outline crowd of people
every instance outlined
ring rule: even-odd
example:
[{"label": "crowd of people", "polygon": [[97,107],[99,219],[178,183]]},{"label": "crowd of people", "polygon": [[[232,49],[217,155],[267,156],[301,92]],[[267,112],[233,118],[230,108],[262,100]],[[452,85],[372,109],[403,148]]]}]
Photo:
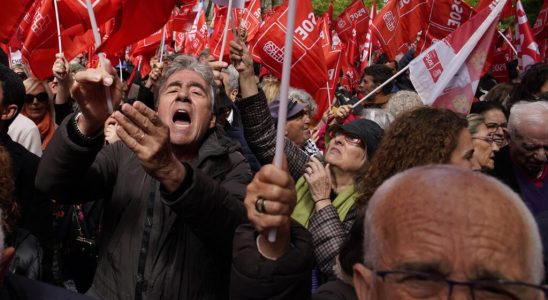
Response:
[{"label": "crowd of people", "polygon": [[[276,299],[546,299],[544,263],[548,260],[542,245],[548,241],[548,65],[542,62],[530,66],[511,82],[494,84],[489,73],[481,80],[491,87],[481,86],[467,116],[442,108],[425,106],[405,73],[354,108],[356,101],[385,82],[407,62],[381,62],[365,68],[356,91],[338,89],[333,105],[317,120],[317,102],[306,91],[290,87],[285,128],[276,128],[281,104],[280,81],[268,69],[254,62],[244,42],[230,41],[230,62],[216,61],[206,49],[199,57],[170,53],[151,60],[152,70],[145,79],[128,82],[130,63],[86,69],[79,61],[68,61],[58,53],[50,80],[38,81],[25,65],[10,65],[5,54],[0,57],[0,140],[0,299]],[[279,129],[285,133],[283,168],[272,166]]]}]

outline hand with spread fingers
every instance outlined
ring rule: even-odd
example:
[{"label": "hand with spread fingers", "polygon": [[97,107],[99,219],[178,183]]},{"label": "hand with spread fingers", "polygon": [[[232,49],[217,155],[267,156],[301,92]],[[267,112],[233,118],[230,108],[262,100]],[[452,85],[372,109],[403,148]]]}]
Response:
[{"label": "hand with spread fingers", "polygon": [[123,104],[120,111],[113,112],[113,117],[118,124],[116,132],[121,141],[130,149],[135,153],[141,164],[147,173],[158,180],[168,192],[173,192],[178,188],[184,179],[186,172],[184,167],[181,162],[177,160],[171,149],[169,130],[168,126],[162,122],[155,111],[149,108],[142,102],[137,101],[132,104]]},{"label": "hand with spread fingers", "polygon": [[113,107],[117,107],[122,100],[123,92],[122,84],[114,68],[107,59],[104,68],[90,69],[76,73],[74,77],[74,82],[71,88],[71,97],[77,101],[82,114],[78,121],[78,127],[82,134],[90,137],[96,135],[103,127],[105,121],[109,115],[105,91],[105,87],[109,87]]},{"label": "hand with spread fingers", "polygon": [[152,68],[149,74],[149,76],[147,82],[145,83],[145,87],[150,88],[157,83],[158,80],[162,74],[164,66],[164,64],[160,62],[156,62],[152,64]]},{"label": "hand with spread fingers", "polygon": [[[271,258],[277,258],[284,254],[289,244],[291,215],[296,203],[296,193],[294,181],[288,173],[272,165],[266,165],[256,174],[252,182],[248,185],[246,197],[244,201],[249,220],[260,234],[259,241],[259,251],[265,256]],[[269,230],[277,228],[277,237],[276,242],[270,243],[267,236]]]},{"label": "hand with spread fingers", "polygon": [[313,201],[315,202],[316,208],[318,210],[324,207],[330,203],[331,187],[331,175],[328,163],[325,167],[317,158],[313,156],[305,169],[305,173],[303,175],[304,179],[308,182],[309,191]]}]

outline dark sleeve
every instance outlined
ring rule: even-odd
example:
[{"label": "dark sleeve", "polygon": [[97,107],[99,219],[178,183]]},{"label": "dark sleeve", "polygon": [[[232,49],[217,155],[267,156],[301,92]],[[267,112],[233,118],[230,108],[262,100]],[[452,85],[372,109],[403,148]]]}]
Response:
[{"label": "dark sleeve", "polygon": [[[270,114],[266,98],[263,92],[259,91],[257,95],[237,100],[236,103],[241,115],[245,138],[249,146],[259,161],[261,165],[271,164],[275,155],[276,133],[274,122]],[[295,181],[301,177],[310,158],[307,154],[291,141],[286,138],[285,143],[284,151],[287,158],[289,172]]]},{"label": "dark sleeve", "polygon": [[148,107],[152,109],[156,108],[155,107],[154,102],[154,94],[151,89],[147,88],[143,85],[140,85],[139,88],[137,99],[138,100],[142,102]]},{"label": "dark sleeve", "polygon": [[415,48],[412,48],[407,51],[407,52],[400,60],[397,65],[398,70],[400,70],[404,68],[414,59],[415,53],[416,52]]},{"label": "dark sleeve", "polygon": [[[251,180],[250,170],[248,173],[242,172],[242,166],[236,165],[223,181],[219,182],[201,171],[185,163],[187,175],[178,190],[170,194],[161,188],[163,202],[172,208],[191,230],[206,244],[223,257],[230,261],[234,231],[238,226],[246,221],[246,214],[243,202],[246,186]],[[242,157],[242,161],[249,171],[249,166]]]},{"label": "dark sleeve", "polygon": [[73,112],[71,102],[70,100],[65,103],[61,104],[54,104],[55,114],[55,124],[60,125],[65,118]]},{"label": "dark sleeve", "polygon": [[274,261],[263,257],[258,251],[256,243],[257,234],[252,225],[247,224],[239,227],[235,232],[230,289],[230,299],[246,300],[259,299],[311,299],[311,273],[313,261],[310,236],[306,229],[293,221],[291,228],[291,240],[292,246],[287,254]]},{"label": "dark sleeve", "polygon": [[335,264],[335,257],[339,254],[341,246],[348,236],[351,227],[354,222],[356,215],[356,207],[354,206],[349,212],[343,223],[341,221],[334,206],[328,205],[313,215],[310,221],[309,231],[311,232],[314,246],[314,255],[318,266],[323,273],[329,276],[334,275],[333,267]]},{"label": "dark sleeve", "polygon": [[47,149],[42,156],[38,169],[35,183],[37,188],[53,199],[66,203],[86,202],[105,197],[105,193],[111,189],[114,183],[117,172],[117,163],[125,146],[121,143],[116,143],[103,148],[103,136],[91,143],[79,140],[74,132],[74,114],[65,119],[56,131]]}]

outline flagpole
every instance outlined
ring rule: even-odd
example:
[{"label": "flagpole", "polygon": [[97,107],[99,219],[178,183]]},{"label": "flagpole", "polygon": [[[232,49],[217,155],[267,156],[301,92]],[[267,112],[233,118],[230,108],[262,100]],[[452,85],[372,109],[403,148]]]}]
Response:
[{"label": "flagpole", "polygon": [[512,50],[515,54],[517,57],[518,53],[517,50],[515,48],[512,44],[504,34],[498,30],[497,31],[508,45],[510,46]]},{"label": "flagpole", "polygon": [[62,47],[61,36],[60,25],[58,9],[57,0],[53,0],[54,8],[55,12],[56,22],[58,37],[58,41],[59,53],[63,53]]},{"label": "flagpole", "polygon": [[122,66],[122,64],[121,59],[119,59],[120,71],[120,81],[124,82],[123,81]]},{"label": "flagpole", "polygon": [[160,54],[159,63],[162,63],[163,61],[163,57],[165,45],[166,27],[166,25],[165,24],[162,30],[162,37],[160,47]]},{"label": "flagpole", "polygon": [[[283,160],[285,140],[285,130],[287,113],[288,97],[292,61],[293,35],[295,25],[296,5],[296,0],[289,0],[288,5],[288,13],[286,31],[284,50],[284,57],[280,90],[280,102],[278,118],[276,142],[276,146],[274,160],[274,165],[281,169]],[[268,234],[268,240],[271,242],[276,242],[277,229],[271,229]]]},{"label": "flagpole", "polygon": [[11,46],[8,46],[8,52],[10,52],[6,55],[8,55],[8,60],[9,68],[11,69],[13,65],[12,60],[11,50]]},{"label": "flagpole", "polygon": [[402,69],[395,74],[380,85],[368,94],[359,100],[359,101],[352,105],[352,109],[353,108],[357,107],[361,103],[380,90],[385,86],[403,73],[408,70],[410,66],[408,65]]},{"label": "flagpole", "polygon": [[233,0],[229,0],[228,7],[227,19],[225,23],[225,27],[223,33],[223,37],[222,41],[221,50],[219,57],[219,61],[220,63],[223,59],[225,47],[227,36],[228,28],[231,16],[232,4]]},{"label": "flagpole", "polygon": [[[90,0],[86,0],[86,4],[90,21],[92,28],[95,44],[96,50],[100,46],[101,42],[101,38],[99,33],[95,16],[92,5]],[[107,110],[109,114],[113,112],[112,98],[109,87],[104,86],[107,102]],[[101,66],[104,69],[106,62],[105,54],[101,52],[97,54],[99,58]]]},{"label": "flagpole", "polygon": [[330,95],[329,82],[328,80],[326,83],[327,90],[328,100],[329,108],[327,109],[330,109],[332,105],[332,100]]}]

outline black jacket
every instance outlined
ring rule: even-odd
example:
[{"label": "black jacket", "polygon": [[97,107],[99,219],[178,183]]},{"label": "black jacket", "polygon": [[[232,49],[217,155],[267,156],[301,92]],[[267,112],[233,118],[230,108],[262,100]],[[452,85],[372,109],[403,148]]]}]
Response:
[{"label": "black jacket", "polygon": [[5,278],[4,285],[0,289],[0,299],[5,300],[52,300],[56,299],[71,300],[92,300],[88,297],[59,287],[49,285],[41,282],[16,275],[10,275]]},{"label": "black jacket", "polygon": [[521,191],[516,176],[515,178],[514,167],[510,155],[508,146],[501,148],[495,155],[494,161],[495,165],[494,169],[488,173],[498,179],[504,183],[508,186],[515,192],[521,195]]},{"label": "black jacket", "polygon": [[94,146],[79,146],[70,129],[73,123],[72,115],[58,129],[43,156],[38,171],[36,184],[38,188],[49,193],[56,199],[66,202],[76,199],[88,200],[105,198],[101,240],[98,244],[99,257],[97,270],[89,293],[103,299],[135,299],[135,293],[142,294],[143,299],[227,299],[233,234],[237,226],[245,221],[245,210],[242,202],[247,184],[251,179],[249,166],[233,142],[213,131],[208,134],[199,151],[199,155],[191,165],[185,164],[187,176],[180,189],[170,195],[161,189],[158,182],[145,172],[134,153],[119,141],[102,149],[100,143]]},{"label": "black jacket", "polygon": [[298,223],[294,222],[291,227],[291,250],[279,259],[275,261],[264,258],[257,250],[256,239],[257,235],[252,225],[242,225],[237,229],[234,239],[233,261],[230,291],[230,299],[246,300],[259,299],[263,300],[284,299],[310,299],[311,283],[311,273],[313,262],[312,244],[310,233]]}]

